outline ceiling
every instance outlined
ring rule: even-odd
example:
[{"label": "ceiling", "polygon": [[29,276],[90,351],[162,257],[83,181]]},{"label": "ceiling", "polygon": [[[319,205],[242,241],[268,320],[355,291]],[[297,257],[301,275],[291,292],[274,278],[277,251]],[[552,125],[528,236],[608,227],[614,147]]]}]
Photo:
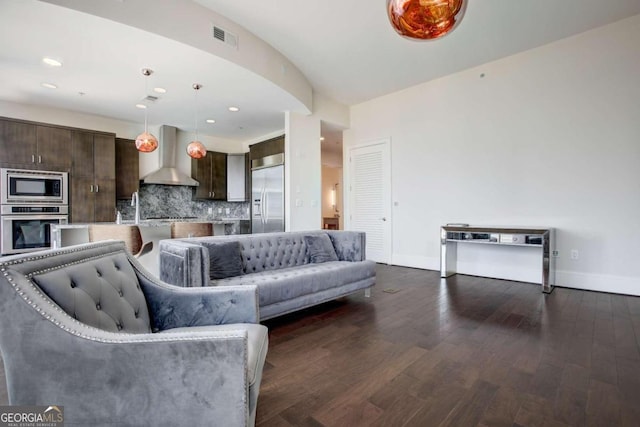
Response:
[{"label": "ceiling", "polygon": [[[0,100],[56,107],[134,122],[142,122],[145,114],[134,106],[147,94],[140,68],[149,67],[157,71],[148,79],[149,93],[156,85],[168,89],[148,110],[150,124],[172,124],[184,130],[194,130],[197,107],[200,133],[235,140],[247,140],[278,131],[284,127],[284,111],[298,109],[299,103],[279,87],[252,72],[211,54],[166,38],[104,19],[34,0],[0,0]],[[640,0],[492,0],[470,1],[463,21],[454,32],[437,41],[415,42],[399,37],[389,25],[383,0],[303,0],[196,0],[202,5],[233,20],[278,50],[300,69],[317,92],[344,104],[351,105],[532,48],[640,13]],[[42,65],[41,58],[48,55],[64,60],[63,68],[55,69]],[[58,90],[46,89],[39,85],[44,82],[56,83]],[[191,83],[201,83],[203,87],[195,98]],[[232,113],[227,108],[232,105],[240,106],[240,112]],[[215,118],[216,124],[204,124],[204,118]]]}]

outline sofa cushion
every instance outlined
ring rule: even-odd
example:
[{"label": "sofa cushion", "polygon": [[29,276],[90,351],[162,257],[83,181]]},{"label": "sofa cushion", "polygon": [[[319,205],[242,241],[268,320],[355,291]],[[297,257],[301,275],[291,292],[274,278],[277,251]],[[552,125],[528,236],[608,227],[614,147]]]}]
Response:
[{"label": "sofa cushion", "polygon": [[316,234],[314,235],[305,235],[304,238],[309,255],[310,262],[315,263],[321,263],[333,261],[339,261],[332,243],[328,235],[326,234]]},{"label": "sofa cushion", "polygon": [[313,293],[341,286],[375,276],[375,263],[371,261],[356,262],[334,261],[320,264],[308,264],[296,267],[250,274],[218,280],[210,282],[212,286],[238,285],[252,284],[258,286],[259,302],[260,307]]},{"label": "sofa cushion", "polygon": [[240,246],[239,242],[235,241],[221,241],[219,242],[204,242],[200,243],[209,251],[209,261],[210,265],[209,272],[210,279],[217,280],[244,274]]}]

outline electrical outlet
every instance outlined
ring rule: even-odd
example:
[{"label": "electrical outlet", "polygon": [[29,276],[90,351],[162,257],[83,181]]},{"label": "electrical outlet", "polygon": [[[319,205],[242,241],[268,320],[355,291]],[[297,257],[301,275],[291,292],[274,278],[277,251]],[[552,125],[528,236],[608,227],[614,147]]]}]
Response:
[{"label": "electrical outlet", "polygon": [[218,214],[221,214],[222,212],[222,208],[218,208],[217,212],[218,210]]},{"label": "electrical outlet", "polygon": [[559,257],[559,251],[557,250],[553,250],[552,253],[552,257],[556,258]]},{"label": "electrical outlet", "polygon": [[572,249],[571,252],[571,259],[574,260],[578,260],[579,258],[579,251],[576,249]]},{"label": "electrical outlet", "polygon": [[207,214],[211,214],[209,215],[213,214],[213,208],[211,207],[209,207],[207,212],[209,213]]},{"label": "electrical outlet", "polygon": [[225,212],[228,216],[230,213],[230,208],[225,208]]}]

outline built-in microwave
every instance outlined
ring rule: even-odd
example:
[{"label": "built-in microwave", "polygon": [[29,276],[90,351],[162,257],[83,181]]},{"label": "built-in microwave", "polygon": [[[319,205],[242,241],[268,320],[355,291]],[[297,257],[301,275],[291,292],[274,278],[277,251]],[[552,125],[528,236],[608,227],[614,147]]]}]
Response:
[{"label": "built-in microwave", "polygon": [[10,204],[31,204],[29,203],[68,205],[68,173],[55,171],[41,171],[3,168],[0,169],[1,183],[1,204],[5,205]]}]

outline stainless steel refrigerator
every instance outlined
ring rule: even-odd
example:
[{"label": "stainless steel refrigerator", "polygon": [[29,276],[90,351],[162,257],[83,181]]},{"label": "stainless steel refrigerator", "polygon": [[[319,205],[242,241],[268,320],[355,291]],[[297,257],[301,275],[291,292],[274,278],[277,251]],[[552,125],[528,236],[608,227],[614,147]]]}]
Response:
[{"label": "stainless steel refrigerator", "polygon": [[278,155],[252,161],[252,233],[263,233],[284,231],[284,168],[282,155]]}]

